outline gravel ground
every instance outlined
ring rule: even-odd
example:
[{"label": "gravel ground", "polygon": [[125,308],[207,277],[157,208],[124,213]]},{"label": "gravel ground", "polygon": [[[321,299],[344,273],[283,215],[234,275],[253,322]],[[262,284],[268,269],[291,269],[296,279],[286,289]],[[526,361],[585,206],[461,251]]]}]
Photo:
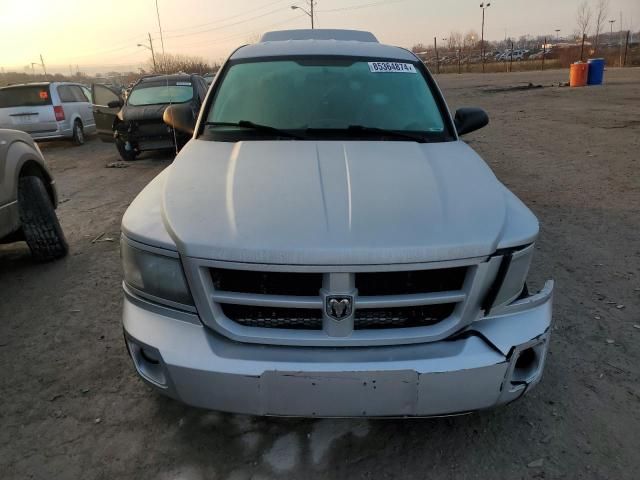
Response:
[{"label": "gravel ground", "polygon": [[[546,373],[541,385],[523,400],[497,410],[444,419],[382,420],[322,420],[254,418],[192,409],[155,394],[136,377],[123,345],[120,321],[121,275],[118,251],[119,223],[125,208],[146,183],[170,163],[171,157],[144,156],[124,169],[104,167],[118,159],[114,146],[92,140],[80,148],[60,141],[41,146],[58,181],[61,200],[59,214],[71,247],[70,257],[52,264],[34,264],[24,244],[0,245],[0,476],[4,479],[179,479],[364,478],[440,479],[449,478],[559,478],[636,479],[640,470],[639,442],[640,412],[639,366],[640,362],[640,174],[640,69],[608,71],[606,86],[580,89],[558,88],[558,82],[567,80],[565,72],[447,75],[438,78],[452,108],[477,105],[489,111],[491,126],[467,137],[503,181],[533,209],[543,225],[530,282],[538,287],[550,276],[557,281],[553,335]],[[530,82],[545,86],[539,89],[507,90]]]}]

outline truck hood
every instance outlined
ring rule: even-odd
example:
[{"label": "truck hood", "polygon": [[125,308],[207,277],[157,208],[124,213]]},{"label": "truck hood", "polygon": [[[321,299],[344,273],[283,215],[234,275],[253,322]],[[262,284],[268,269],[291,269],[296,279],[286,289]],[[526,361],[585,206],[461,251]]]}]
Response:
[{"label": "truck hood", "polygon": [[[501,184],[481,158],[463,142],[420,144],[413,142],[331,141],[261,141],[230,143],[192,140],[180,153],[167,175],[162,196],[162,219],[179,252],[185,256],[236,262],[300,265],[339,265],[417,263],[488,256],[496,250],[508,217],[510,192]],[[524,229],[537,234],[537,221],[529,211]]]}]

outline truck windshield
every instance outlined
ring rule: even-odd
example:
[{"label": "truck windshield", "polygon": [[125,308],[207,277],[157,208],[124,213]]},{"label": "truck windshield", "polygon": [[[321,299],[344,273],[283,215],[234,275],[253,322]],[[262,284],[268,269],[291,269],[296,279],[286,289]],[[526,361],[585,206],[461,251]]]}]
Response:
[{"label": "truck windshield", "polygon": [[161,80],[154,82],[145,82],[138,85],[130,92],[128,99],[128,104],[134,106],[139,106],[159,104],[179,103],[183,103],[192,99],[193,95],[193,87],[191,81]]},{"label": "truck windshield", "polygon": [[[205,132],[207,136],[222,131],[227,137],[234,128],[233,124],[250,122],[282,131],[297,132],[307,138],[316,136],[341,138],[385,136],[380,132],[404,133],[434,141],[442,140],[448,137],[443,117],[426,78],[417,63],[382,61],[344,57],[312,57],[307,58],[243,61],[231,65],[226,71],[207,114]],[[250,131],[246,128],[238,134],[265,136],[265,129]],[[408,140],[397,134],[394,138]]]}]

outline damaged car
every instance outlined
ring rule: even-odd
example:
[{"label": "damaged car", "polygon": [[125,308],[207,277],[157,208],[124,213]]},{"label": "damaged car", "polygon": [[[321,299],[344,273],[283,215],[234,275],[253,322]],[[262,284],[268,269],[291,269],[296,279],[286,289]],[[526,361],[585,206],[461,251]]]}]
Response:
[{"label": "damaged car", "polygon": [[244,414],[316,417],[417,417],[459,414],[503,405],[521,397],[541,380],[551,332],[553,280],[530,293],[526,283],[540,227],[535,215],[494,175],[486,162],[460,138],[489,124],[486,112],[476,108],[461,108],[452,115],[434,79],[419,58],[406,49],[380,44],[372,33],[346,30],[297,30],[266,33],[260,42],[235,50],[216,77],[195,124],[188,105],[173,105],[163,112],[167,124],[192,136],[171,166],[150,182],[131,204],[123,217],[121,244],[124,278],[123,326],[126,345],[138,374],[159,392],[196,407]]},{"label": "damaged car", "polygon": [[171,75],[155,75],[143,77],[134,84],[124,99],[120,92],[106,85],[96,84],[92,85],[93,109],[99,137],[105,142],[114,142],[122,160],[133,161],[141,152],[157,150],[179,150],[191,137],[163,123],[163,113],[170,104],[182,104],[191,111],[192,120],[195,120],[208,88],[203,78],[197,75],[179,74]]}]

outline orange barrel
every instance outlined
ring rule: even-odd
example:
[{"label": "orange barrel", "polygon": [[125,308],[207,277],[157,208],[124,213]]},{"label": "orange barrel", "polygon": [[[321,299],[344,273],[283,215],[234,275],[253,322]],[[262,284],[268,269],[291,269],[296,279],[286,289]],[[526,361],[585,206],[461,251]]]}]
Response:
[{"label": "orange barrel", "polygon": [[577,62],[570,65],[570,87],[582,87],[587,85],[588,75],[588,63]]}]

